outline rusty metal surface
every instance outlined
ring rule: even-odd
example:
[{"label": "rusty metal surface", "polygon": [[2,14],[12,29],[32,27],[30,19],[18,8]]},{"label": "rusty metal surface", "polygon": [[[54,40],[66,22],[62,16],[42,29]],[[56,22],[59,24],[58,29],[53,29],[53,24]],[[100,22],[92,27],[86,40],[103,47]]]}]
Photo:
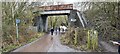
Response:
[{"label": "rusty metal surface", "polygon": [[62,5],[56,5],[48,6],[44,6],[38,7],[42,10],[69,10],[73,9],[73,4],[64,4]]}]

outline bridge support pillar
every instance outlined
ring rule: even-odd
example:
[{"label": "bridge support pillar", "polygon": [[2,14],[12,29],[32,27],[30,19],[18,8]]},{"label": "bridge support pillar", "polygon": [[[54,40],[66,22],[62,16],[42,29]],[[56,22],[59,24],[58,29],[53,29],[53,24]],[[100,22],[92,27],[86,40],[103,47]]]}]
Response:
[{"label": "bridge support pillar", "polygon": [[76,11],[72,10],[70,11],[70,15],[68,15],[68,21],[69,25],[68,23],[69,27],[74,27],[75,26],[73,21],[70,20],[75,19],[77,18],[75,18],[76,14]]},{"label": "bridge support pillar", "polygon": [[47,16],[45,15],[40,16],[42,17],[43,25],[43,32],[47,32],[48,24]]},{"label": "bridge support pillar", "polygon": [[43,30],[43,24],[41,16],[38,16],[36,20],[36,24],[38,32],[44,31]]}]

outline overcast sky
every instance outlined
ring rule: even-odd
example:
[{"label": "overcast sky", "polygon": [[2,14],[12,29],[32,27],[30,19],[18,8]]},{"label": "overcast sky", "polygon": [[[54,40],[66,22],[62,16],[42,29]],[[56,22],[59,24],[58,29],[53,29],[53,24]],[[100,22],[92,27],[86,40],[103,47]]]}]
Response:
[{"label": "overcast sky", "polygon": [[[57,0],[58,1],[68,3],[80,2],[86,1],[84,0]],[[56,0],[55,0],[55,1],[56,1]]]},{"label": "overcast sky", "polygon": [[[116,2],[120,1],[120,0],[28,0],[31,2],[63,2],[68,3],[81,2],[87,2],[85,1],[90,2]],[[0,1],[5,2],[17,2],[15,1],[21,2],[25,2],[27,0],[0,0]]]},{"label": "overcast sky", "polygon": [[120,1],[120,0],[31,0],[29,1],[33,1],[37,2],[35,1],[42,2],[60,2],[69,3],[82,2],[87,2],[85,1],[89,2],[87,1],[92,2],[116,2]]},{"label": "overcast sky", "polygon": [[82,2],[86,0],[29,0],[30,2],[34,1],[35,2],[63,2],[67,4],[70,4],[76,2]]}]

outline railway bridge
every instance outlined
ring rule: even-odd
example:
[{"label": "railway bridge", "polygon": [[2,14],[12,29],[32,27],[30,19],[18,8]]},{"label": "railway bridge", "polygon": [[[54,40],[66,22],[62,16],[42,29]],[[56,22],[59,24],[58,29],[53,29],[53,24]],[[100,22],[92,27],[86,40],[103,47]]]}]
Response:
[{"label": "railway bridge", "polygon": [[37,7],[41,10],[42,10],[44,11],[40,12],[41,15],[37,17],[36,18],[35,24],[36,24],[38,31],[43,31],[47,32],[48,30],[48,22],[47,18],[48,16],[61,15],[67,15],[68,17],[68,22],[69,26],[73,26],[82,27],[86,27],[87,26],[87,22],[85,18],[81,12],[77,10],[73,9],[73,4],[65,4],[61,5],[55,5],[49,6],[45,6]]}]

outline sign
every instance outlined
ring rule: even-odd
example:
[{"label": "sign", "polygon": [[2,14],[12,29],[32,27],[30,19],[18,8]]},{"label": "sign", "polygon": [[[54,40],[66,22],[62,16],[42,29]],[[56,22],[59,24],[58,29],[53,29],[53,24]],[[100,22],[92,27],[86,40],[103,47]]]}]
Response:
[{"label": "sign", "polygon": [[16,40],[18,43],[18,37],[19,39],[18,32],[18,23],[20,23],[20,19],[16,19],[16,36],[17,34]]},{"label": "sign", "polygon": [[17,24],[20,23],[20,19],[16,19],[16,22]]}]

